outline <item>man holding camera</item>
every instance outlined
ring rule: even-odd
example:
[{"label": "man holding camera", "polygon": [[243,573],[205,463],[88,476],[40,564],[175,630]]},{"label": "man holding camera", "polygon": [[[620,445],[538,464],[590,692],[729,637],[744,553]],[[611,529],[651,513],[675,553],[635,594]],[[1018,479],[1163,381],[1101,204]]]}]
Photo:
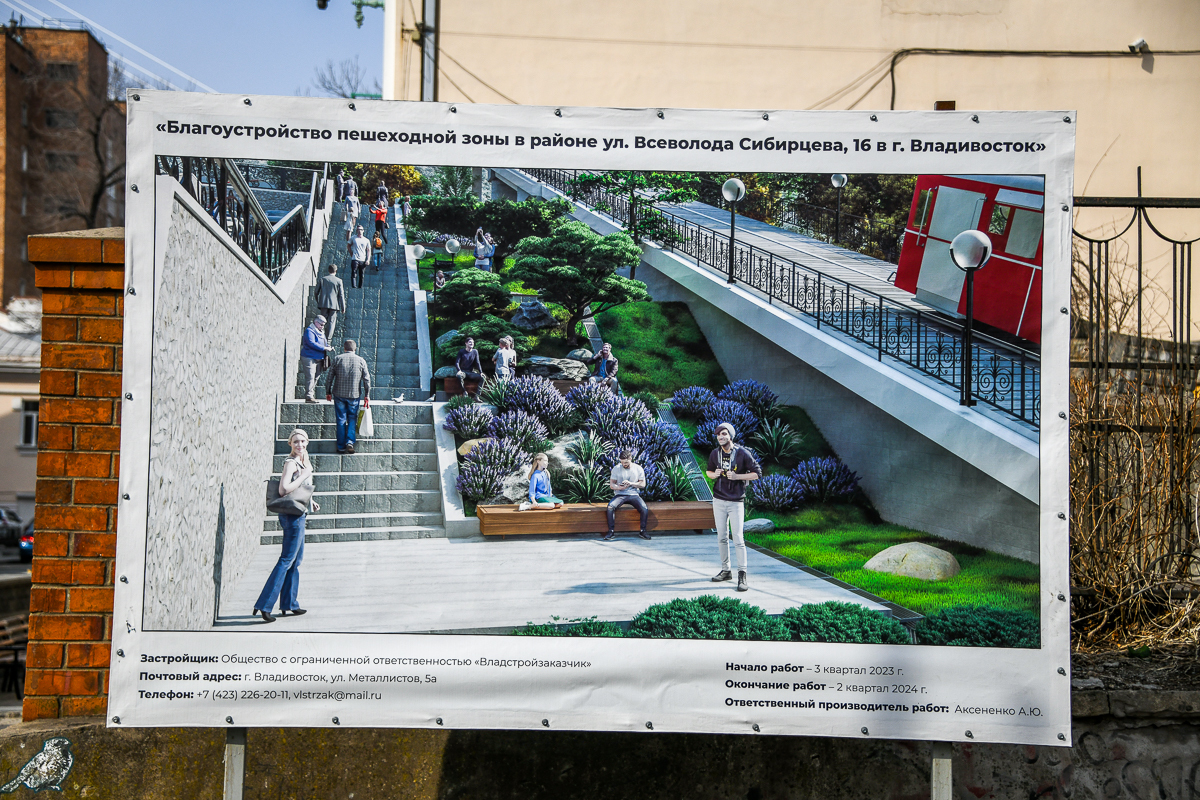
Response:
[{"label": "man holding camera", "polygon": [[748,591],[747,554],[743,533],[744,517],[744,501],[746,482],[758,479],[762,473],[762,469],[748,450],[735,443],[736,430],[730,423],[719,423],[715,431],[718,447],[709,455],[707,476],[715,481],[713,488],[713,508],[723,568],[711,580],[715,582],[732,581],[729,541],[731,532],[737,553],[738,567],[737,591]]}]

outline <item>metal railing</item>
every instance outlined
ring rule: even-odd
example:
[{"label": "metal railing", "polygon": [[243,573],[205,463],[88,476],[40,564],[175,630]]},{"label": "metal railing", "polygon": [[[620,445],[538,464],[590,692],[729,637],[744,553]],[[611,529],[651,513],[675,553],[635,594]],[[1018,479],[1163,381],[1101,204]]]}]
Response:
[{"label": "metal railing", "polygon": [[840,228],[837,221],[838,214],[835,210],[797,201],[775,210],[774,218],[779,223],[796,229],[800,232],[818,239],[872,255],[892,263],[897,263],[904,230],[903,225],[895,226],[884,225],[861,216],[844,212],[840,213]]},{"label": "metal railing", "polygon": [[[818,329],[831,328],[873,349],[880,361],[885,355],[958,390],[962,386],[963,327],[952,319],[915,309],[792,260],[735,240],[733,244],[733,279],[744,284],[814,320]],[[1037,428],[1040,423],[1040,355],[977,332],[973,333],[972,356],[973,398]],[[667,235],[660,237],[666,245],[724,276],[729,274],[729,236],[661,209],[655,210],[664,217]],[[524,172],[583,203],[604,211],[618,222],[628,221],[629,199],[600,189],[580,193],[572,183],[576,171],[555,169],[529,169]]]},{"label": "metal railing", "polygon": [[323,173],[312,172],[308,209],[299,204],[276,223],[272,223],[234,162],[227,159],[196,157],[156,156],[156,174],[173,176],[266,275],[273,282],[277,281],[296,253],[310,249],[312,225],[317,209],[323,207],[327,167]]}]

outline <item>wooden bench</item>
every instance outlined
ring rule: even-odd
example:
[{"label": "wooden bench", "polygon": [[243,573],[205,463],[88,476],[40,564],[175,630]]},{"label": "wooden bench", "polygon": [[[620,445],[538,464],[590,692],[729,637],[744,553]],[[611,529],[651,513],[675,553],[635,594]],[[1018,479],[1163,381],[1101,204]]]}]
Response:
[{"label": "wooden bench", "polygon": [[[476,507],[481,533],[486,536],[597,533],[607,533],[606,503],[566,504],[558,509],[536,509],[520,512],[517,505],[481,505]],[[675,502],[648,502],[647,531],[682,530],[704,531],[713,528],[715,523],[711,503],[697,501],[679,501]],[[616,513],[616,530],[622,532],[635,532],[639,530],[640,516],[630,505],[623,505]]]},{"label": "wooden bench", "polygon": [[479,390],[483,380],[469,378],[465,380],[465,390],[462,382],[455,376],[451,376],[444,379],[444,390],[447,397],[459,396],[468,393],[475,395]]}]

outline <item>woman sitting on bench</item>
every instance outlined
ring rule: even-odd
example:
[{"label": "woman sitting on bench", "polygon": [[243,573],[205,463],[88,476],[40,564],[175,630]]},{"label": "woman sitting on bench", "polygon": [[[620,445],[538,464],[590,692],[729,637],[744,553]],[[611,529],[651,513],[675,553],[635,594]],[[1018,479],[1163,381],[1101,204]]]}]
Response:
[{"label": "woman sitting on bench", "polygon": [[534,456],[533,463],[529,476],[529,500],[520,504],[519,511],[526,511],[532,509],[554,509],[562,507],[563,502],[553,495],[548,470],[548,456],[544,453],[539,453]]}]

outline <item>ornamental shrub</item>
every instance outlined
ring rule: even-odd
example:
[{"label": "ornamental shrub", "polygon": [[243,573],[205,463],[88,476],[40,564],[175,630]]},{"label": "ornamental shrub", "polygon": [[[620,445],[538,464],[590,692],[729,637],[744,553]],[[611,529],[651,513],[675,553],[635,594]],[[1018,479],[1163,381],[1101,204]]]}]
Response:
[{"label": "ornamental shrub", "polygon": [[788,425],[781,420],[776,419],[765,422],[760,429],[751,439],[761,451],[764,458],[769,459],[775,463],[790,462],[794,461],[800,453],[803,436],[797,433]]},{"label": "ornamental shrub", "polygon": [[792,471],[790,476],[797,484],[804,497],[804,502],[821,503],[851,502],[860,494],[858,476],[836,457],[813,457],[802,462]]},{"label": "ornamental shrub", "polygon": [[824,603],[807,605],[785,609],[781,622],[789,630],[792,641],[889,644],[909,644],[911,640],[908,630],[896,620],[856,604],[830,601]]},{"label": "ornamental shrub", "polygon": [[582,417],[587,418],[591,413],[610,399],[613,395],[612,391],[605,385],[597,382],[588,382],[572,388],[565,396],[566,401],[571,405],[576,408]]},{"label": "ornamental shrub", "polygon": [[447,412],[453,411],[463,407],[477,402],[474,398],[469,395],[463,394],[450,398],[445,405]]},{"label": "ornamental shrub", "polygon": [[783,512],[792,511],[800,507],[804,501],[804,496],[795,481],[788,476],[776,475],[765,475],[747,485],[747,501],[752,507],[762,510],[774,512]]},{"label": "ornamental shrub", "polygon": [[702,386],[692,386],[677,390],[669,400],[674,414],[677,418],[690,418],[697,419],[701,417],[704,410],[712,404],[716,398],[712,391]]},{"label": "ornamental shrub", "polygon": [[488,380],[481,386],[478,393],[481,403],[494,406],[501,411],[507,410],[509,406],[508,399],[511,380]]},{"label": "ornamental shrub", "polygon": [[605,468],[597,464],[590,467],[573,471],[564,476],[558,482],[557,490],[562,498],[568,502],[580,503],[606,502],[612,498],[612,492],[609,486],[610,468]]},{"label": "ornamental shrub", "polygon": [[477,444],[466,456],[464,460],[465,464],[480,464],[494,467],[502,472],[503,478],[520,468],[529,464],[531,456],[513,442],[507,440],[489,438]]},{"label": "ornamental shrub", "polygon": [[703,422],[719,423],[724,422],[732,424],[736,430],[735,439],[740,442],[753,435],[757,430],[760,424],[759,420],[750,407],[737,401],[717,399],[704,410],[701,417]]},{"label": "ornamental shrub", "polygon": [[642,402],[651,414],[656,417],[658,408],[661,402],[656,395],[649,391],[640,391],[629,395],[634,399]]},{"label": "ornamental shrub", "polygon": [[475,340],[476,349],[479,351],[481,364],[489,365],[495,353],[499,339],[505,336],[513,336],[514,346],[518,353],[528,353],[537,342],[525,332],[502,318],[486,313],[483,317],[465,322],[458,326],[456,335],[445,343],[439,346],[437,350],[440,363],[452,364],[463,346],[468,336]]},{"label": "ornamental shrub", "polygon": [[478,503],[495,496],[501,491],[503,480],[510,473],[492,465],[481,463],[464,463],[461,468],[456,483],[456,488],[462,496]]},{"label": "ornamental shrub", "polygon": [[443,427],[464,439],[475,439],[487,435],[489,428],[493,421],[492,411],[480,404],[470,404],[454,410],[447,414]]},{"label": "ornamental shrub", "polygon": [[676,456],[688,450],[688,443],[686,437],[677,426],[662,422],[656,423],[645,429],[640,445],[641,456],[648,461],[660,464],[670,461]]},{"label": "ornamental shrub", "polygon": [[536,636],[573,637],[624,637],[624,631],[613,622],[599,620],[595,617],[573,619],[566,622],[558,622],[558,617],[552,617],[552,622],[541,624],[530,623],[524,627],[513,631],[514,635]]},{"label": "ornamental shrub", "polygon": [[666,603],[653,605],[633,618],[627,635],[631,637],[652,638],[760,640],[790,640],[789,632],[779,621],[766,615],[765,611],[735,598],[704,595],[697,598],[686,599],[678,598]]},{"label": "ornamental shrub", "polygon": [[919,644],[961,646],[1021,648],[1038,648],[1040,643],[1039,618],[1032,613],[987,606],[962,605],[947,608],[927,617],[915,626]]},{"label": "ornamental shrub", "polygon": [[775,416],[779,407],[779,397],[764,384],[754,380],[740,380],[727,385],[716,395],[717,399],[739,402],[749,407],[759,420]]},{"label": "ornamental shrub", "polygon": [[474,268],[458,269],[455,274],[436,295],[436,309],[439,316],[456,321],[468,320],[506,309],[511,301],[510,293],[504,286],[500,276],[494,273]]},{"label": "ornamental shrub", "polygon": [[648,502],[655,501],[672,501],[671,484],[665,471],[654,463],[647,463],[642,465],[646,480],[646,485],[640,492],[642,499]]},{"label": "ornamental shrub", "polygon": [[692,484],[691,477],[681,463],[676,460],[672,460],[662,467],[670,488],[670,501],[691,501],[697,499]]},{"label": "ornamental shrub", "polygon": [[586,431],[587,435],[572,442],[567,448],[569,453],[582,465],[591,466],[612,451],[612,445],[603,439],[594,431]]},{"label": "ornamental shrub", "polygon": [[538,418],[521,410],[511,410],[493,418],[488,428],[488,434],[497,439],[508,440],[527,453],[534,453],[547,449],[548,443],[548,431]]},{"label": "ornamental shrub", "polygon": [[541,376],[524,376],[509,381],[505,399],[507,408],[521,410],[538,418],[552,434],[559,435],[576,426],[579,421],[574,408],[563,397],[549,380]]}]

